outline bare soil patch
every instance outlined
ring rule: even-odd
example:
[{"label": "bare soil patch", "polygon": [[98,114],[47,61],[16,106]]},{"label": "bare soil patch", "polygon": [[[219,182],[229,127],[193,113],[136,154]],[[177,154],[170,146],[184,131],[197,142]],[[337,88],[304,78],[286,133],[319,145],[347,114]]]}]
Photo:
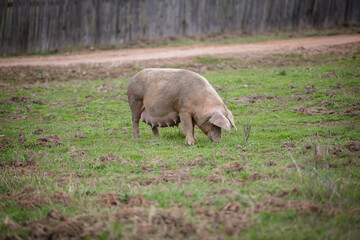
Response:
[{"label": "bare soil patch", "polygon": [[43,104],[44,102],[44,101],[37,99],[36,99],[29,97],[17,96],[13,96],[15,97],[11,97],[11,98],[4,101],[3,102],[10,104],[14,103],[21,104],[31,103],[38,104]]},{"label": "bare soil patch", "polygon": [[109,154],[105,156],[101,156],[100,159],[101,163],[103,164],[110,163],[121,162],[120,158],[116,156],[111,152]]},{"label": "bare soil patch", "polygon": [[68,206],[71,201],[73,200],[71,196],[68,194],[64,192],[60,191],[57,191],[49,195],[49,197],[53,202],[65,205],[66,206]]},{"label": "bare soil patch", "polygon": [[140,178],[134,181],[137,184],[145,186],[147,185],[154,184],[165,183],[170,182],[180,184],[189,182],[191,175],[187,172],[189,171],[185,170],[178,169],[176,170],[172,170],[162,171],[158,177],[151,177],[147,179],[142,179]]},{"label": "bare soil patch", "polygon": [[40,154],[37,154],[31,151],[26,151],[27,156],[28,154],[28,159],[24,162],[23,160],[17,159],[13,159],[6,163],[1,162],[0,165],[0,170],[2,170],[2,169],[10,171],[15,174],[21,174],[30,173],[35,170],[38,169],[39,165],[36,160],[36,157]]},{"label": "bare soil patch", "polygon": [[244,167],[238,162],[228,162],[230,163],[226,163],[222,165],[220,170],[217,171],[217,173],[226,172],[236,172],[244,170]]},{"label": "bare soil patch", "polygon": [[244,55],[258,53],[281,52],[293,51],[300,48],[309,49],[317,49],[323,47],[330,47],[336,45],[341,45],[360,41],[360,35],[354,34],[352,35],[344,35],[321,37],[303,38],[297,39],[279,40],[255,43],[233,44],[203,45],[179,47],[167,47],[148,49],[130,49],[114,51],[106,51],[84,52],[79,53],[40,57],[26,57],[0,58],[0,65],[5,66],[56,66],[83,64],[106,63],[111,63],[115,65],[124,64],[132,64],[141,61],[147,61],[157,59],[166,60],[180,58],[189,58],[197,56],[236,56],[240,54]]},{"label": "bare soil patch", "polygon": [[237,104],[250,103],[258,103],[263,102],[267,100],[275,99],[279,99],[281,97],[277,96],[270,96],[262,94],[258,95],[252,96],[244,96],[232,98],[231,101],[233,101]]},{"label": "bare soil patch", "polygon": [[185,163],[181,164],[182,167],[188,168],[192,168],[203,167],[207,165],[204,159],[200,156],[196,157],[195,159]]},{"label": "bare soil patch", "polygon": [[40,191],[31,187],[26,187],[24,190],[17,195],[13,197],[19,206],[26,209],[34,209],[44,204],[47,204],[47,200],[41,195]]},{"label": "bare soil patch", "polygon": [[294,109],[292,110],[296,111],[300,113],[304,113],[308,115],[309,116],[316,114],[327,115],[334,114],[335,112],[335,110],[326,108],[324,107],[310,108],[306,105],[302,105],[302,106],[292,108]]},{"label": "bare soil patch", "polygon": [[36,142],[42,146],[47,147],[51,147],[60,145],[62,141],[56,134],[52,134],[43,137],[36,140]]},{"label": "bare soil patch", "polygon": [[[263,42],[247,44],[201,45],[203,46],[169,47],[146,49],[132,49],[113,51],[98,51],[87,53],[77,53],[43,57],[22,57],[0,58],[0,89],[15,88],[19,81],[22,87],[32,88],[34,84],[57,80],[107,78],[132,77],[140,68],[155,67],[177,66],[186,63],[181,68],[201,73],[222,69],[235,69],[262,66],[309,65],[333,60],[335,55],[338,60],[356,57],[360,46],[360,35],[353,34],[327,37],[296,39]],[[198,63],[194,61],[198,56],[230,57],[238,60],[230,63]],[[95,91],[114,91],[110,86],[101,86]],[[311,56],[329,54],[332,58],[325,58],[309,59]],[[292,53],[297,54],[289,59],[284,59],[283,54]]]},{"label": "bare soil patch", "polygon": [[155,171],[159,169],[166,170],[164,169],[168,169],[171,167],[167,164],[165,164],[163,159],[157,158],[155,159],[148,159],[145,164],[141,166],[141,172],[151,172]]},{"label": "bare soil patch", "polygon": [[71,147],[70,152],[69,150],[69,155],[73,158],[78,158],[83,160],[87,159],[88,156],[87,155],[84,149],[75,149],[75,147]]},{"label": "bare soil patch", "polygon": [[140,194],[128,196],[127,194],[121,194],[117,192],[113,191],[108,193],[101,195],[101,201],[102,205],[109,207],[115,207],[113,206],[120,207],[136,207],[145,206],[149,204],[148,200],[146,199],[141,195]]},{"label": "bare soil patch", "polygon": [[220,233],[221,226],[225,226],[225,235],[232,235],[239,236],[245,227],[249,227],[254,224],[250,218],[250,211],[242,207],[241,203],[237,202],[230,202],[224,206],[221,210],[207,209],[201,209],[197,210],[196,214],[202,223],[199,227],[198,232],[202,236],[210,237],[212,231]]}]

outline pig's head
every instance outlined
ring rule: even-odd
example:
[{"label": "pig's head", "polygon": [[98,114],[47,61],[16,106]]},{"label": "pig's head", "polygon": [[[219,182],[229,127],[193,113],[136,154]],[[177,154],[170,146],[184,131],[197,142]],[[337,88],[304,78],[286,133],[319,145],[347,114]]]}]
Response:
[{"label": "pig's head", "polygon": [[219,111],[214,112],[210,115],[209,116],[208,120],[203,123],[199,127],[205,135],[207,135],[210,140],[215,142],[219,142],[221,141],[222,129],[229,131],[231,127],[235,128],[236,131],[236,127],[233,120],[233,116],[227,108],[226,111],[223,113]]}]

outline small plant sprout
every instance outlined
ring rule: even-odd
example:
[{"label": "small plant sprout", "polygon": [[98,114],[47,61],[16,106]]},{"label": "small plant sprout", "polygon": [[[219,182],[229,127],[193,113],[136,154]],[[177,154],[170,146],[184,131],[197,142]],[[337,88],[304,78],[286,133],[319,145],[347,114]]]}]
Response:
[{"label": "small plant sprout", "polygon": [[251,129],[253,120],[253,118],[246,124],[244,123],[240,120],[237,122],[242,125],[243,129],[244,139],[245,142],[247,142],[250,136]]}]

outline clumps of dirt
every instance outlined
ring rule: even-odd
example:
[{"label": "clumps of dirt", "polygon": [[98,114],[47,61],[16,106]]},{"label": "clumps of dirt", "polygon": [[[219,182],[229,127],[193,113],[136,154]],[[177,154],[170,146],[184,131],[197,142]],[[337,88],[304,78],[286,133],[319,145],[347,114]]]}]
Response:
[{"label": "clumps of dirt", "polygon": [[309,85],[304,87],[306,90],[306,94],[313,94],[319,91],[316,89],[314,84],[311,85]]},{"label": "clumps of dirt", "polygon": [[62,205],[68,206],[71,201],[72,201],[72,197],[68,194],[64,192],[58,191],[55,192],[48,196],[52,201],[59,204],[64,204]]},{"label": "clumps of dirt", "polygon": [[185,223],[186,212],[181,209],[175,208],[167,210],[161,210],[156,212],[149,216],[149,221],[138,224],[135,229],[134,234],[135,239],[183,239],[192,236],[196,233],[196,229],[194,225],[190,223]]},{"label": "clumps of dirt", "polygon": [[305,150],[309,150],[311,149],[313,150],[315,155],[313,156],[319,158],[319,157],[326,158],[326,155],[334,156],[338,157],[343,156],[355,157],[360,157],[360,143],[355,141],[351,141],[343,145],[338,144],[336,145],[330,146],[326,145],[322,145],[315,142],[312,145],[308,144],[305,146]]},{"label": "clumps of dirt", "polygon": [[100,159],[100,160],[102,164],[111,163],[120,162],[121,160],[111,152],[109,154],[105,156],[101,156]]},{"label": "clumps of dirt", "polygon": [[295,148],[295,143],[293,142],[287,142],[283,143],[281,147],[284,148],[290,149]]},{"label": "clumps of dirt", "polygon": [[310,108],[306,105],[301,105],[303,106],[293,107],[292,109],[297,112],[302,113],[304,113],[308,115],[309,116],[313,116],[311,115],[317,114],[328,115],[333,114],[336,112],[332,109],[329,109],[324,107],[318,106],[320,107]]},{"label": "clumps of dirt", "polygon": [[[333,71],[325,73],[322,76],[322,78],[340,78],[345,76],[346,75],[342,72],[338,72],[335,70],[333,70]],[[342,88],[342,86],[345,86],[349,84],[346,84],[342,85],[341,83],[337,83],[337,85],[335,85],[335,88]],[[330,87],[332,87],[331,85]]]},{"label": "clumps of dirt", "polygon": [[262,177],[259,173],[255,172],[251,174],[246,178],[251,181],[256,181],[261,179]]},{"label": "clumps of dirt", "polygon": [[[196,211],[195,215],[199,220],[201,225],[197,226],[198,234],[206,239],[211,237],[213,232],[215,232],[221,235],[223,234],[222,238],[225,238],[225,235],[235,236],[239,236],[244,229],[253,225],[254,224],[251,218],[251,214],[249,210],[242,207],[241,203],[237,202],[230,202],[224,206],[221,210],[207,209],[200,209]],[[221,230],[223,227],[225,234]]]},{"label": "clumps of dirt", "polygon": [[15,103],[22,104],[31,103],[38,104],[42,104],[45,102],[41,100],[28,97],[18,96],[14,96],[16,97],[11,97],[11,98],[4,101],[9,104]]},{"label": "clumps of dirt", "polygon": [[241,145],[237,145],[236,148],[237,149],[241,151],[246,152],[248,151],[248,147],[242,147]]},{"label": "clumps of dirt", "polygon": [[304,169],[305,167],[305,165],[301,163],[295,163],[297,164],[294,163],[290,163],[292,164],[288,164],[286,167],[290,169],[297,169],[298,166],[300,169]]},{"label": "clumps of dirt", "polygon": [[81,133],[77,133],[76,135],[75,133],[75,138],[77,138],[82,139],[86,137],[86,134]]},{"label": "clumps of dirt", "polygon": [[42,146],[47,147],[59,146],[61,144],[62,140],[55,134],[51,134],[43,137],[36,140],[37,143]]},{"label": "clumps of dirt", "polygon": [[318,205],[309,200],[302,200],[298,202],[293,202],[289,203],[288,207],[289,207],[296,210],[297,214],[306,214],[315,213],[319,213],[319,214],[323,212],[323,209]]},{"label": "clumps of dirt", "polygon": [[35,133],[33,134],[39,135],[44,132],[48,130],[45,128],[40,128],[32,132]]},{"label": "clumps of dirt", "polygon": [[226,177],[225,177],[220,174],[226,173],[230,173],[242,171],[245,169],[243,165],[236,161],[232,162],[229,162],[222,165],[221,168],[217,169],[214,173],[207,176],[206,179],[211,182],[214,183],[222,182],[226,181]]},{"label": "clumps of dirt", "polygon": [[182,167],[189,168],[193,168],[202,167],[206,166],[206,163],[204,159],[200,156],[197,157],[193,160],[187,162],[183,164],[181,164]]},{"label": "clumps of dirt", "polygon": [[[360,158],[360,142],[350,141],[344,147],[350,151],[345,153],[345,154],[352,158]],[[353,161],[349,162],[353,165],[358,166],[360,166],[360,163],[358,162],[351,162]]]},{"label": "clumps of dirt", "polygon": [[[69,171],[70,172],[55,172],[47,171],[47,173],[45,174],[52,176],[56,176],[57,182],[59,185],[60,186],[65,186],[71,184],[78,183],[81,179],[85,178],[83,176],[79,174],[75,174]],[[65,169],[69,170],[69,168],[66,163],[63,163],[62,166]]]},{"label": "clumps of dirt", "polygon": [[19,174],[23,174],[28,170],[34,170],[38,168],[39,166],[35,159],[38,154],[35,153],[31,151],[27,151],[26,153],[28,156],[28,158],[26,162],[24,163],[22,160],[16,159],[11,160],[7,163],[9,164],[3,164],[5,163],[0,164],[0,169],[10,169],[14,171]]},{"label": "clumps of dirt", "polygon": [[288,197],[290,195],[299,195],[300,192],[299,191],[296,187],[292,189],[284,189],[280,191],[280,192],[275,195],[278,197]]},{"label": "clumps of dirt", "polygon": [[259,94],[261,95],[247,96],[235,97],[230,100],[233,101],[237,104],[250,103],[258,103],[263,102],[267,100],[278,99],[281,97],[277,96],[270,96],[263,94]]},{"label": "clumps of dirt", "polygon": [[161,175],[159,180],[162,182],[172,182],[179,183],[179,184],[188,182],[190,180],[191,176],[187,171],[179,170],[168,170],[170,171],[165,171],[161,172]]},{"label": "clumps of dirt", "polygon": [[24,132],[21,131],[19,134],[18,141],[21,146],[25,145],[24,144],[27,140],[27,139]]},{"label": "clumps of dirt", "polygon": [[64,106],[64,104],[60,102],[56,102],[52,103],[49,107],[50,108],[63,108]]},{"label": "clumps of dirt", "polygon": [[84,160],[87,158],[87,154],[86,154],[85,150],[81,149],[75,149],[75,147],[71,147],[70,151],[68,152],[71,157],[74,158],[78,158]]},{"label": "clumps of dirt", "polygon": [[244,170],[244,168],[240,163],[235,161],[236,162],[229,162],[222,165],[221,167],[217,172],[217,173],[230,172],[238,172]]},{"label": "clumps of dirt", "polygon": [[336,85],[330,85],[330,88],[337,89],[341,89],[346,87],[347,86],[352,86],[352,84],[347,83],[349,84],[336,83]]},{"label": "clumps of dirt", "polygon": [[359,152],[360,150],[360,144],[359,142],[351,141],[344,146],[351,152]]},{"label": "clumps of dirt", "polygon": [[146,144],[149,145],[157,144],[159,142],[155,139],[153,140],[147,141]]},{"label": "clumps of dirt", "polygon": [[42,220],[28,221],[21,224],[19,228],[20,229],[28,232],[28,237],[31,239],[51,239],[55,240],[66,239],[83,239],[89,237],[95,238],[101,236],[103,230],[108,229],[109,220],[109,216],[92,215],[88,215],[72,217],[68,217],[56,210],[50,210],[47,215],[46,219]]},{"label": "clumps of dirt", "polygon": [[278,164],[273,160],[268,160],[266,163],[267,166],[275,166]]},{"label": "clumps of dirt", "polygon": [[138,207],[135,207],[131,208],[124,208],[120,210],[114,214],[114,218],[121,223],[140,223],[145,219],[147,218],[147,211],[143,208]]},{"label": "clumps of dirt", "polygon": [[1,136],[0,139],[0,149],[5,149],[10,147],[14,145],[13,144],[10,138],[3,136]]},{"label": "clumps of dirt", "polygon": [[281,152],[281,149],[261,149],[257,148],[253,151],[259,151],[263,153],[277,152]]},{"label": "clumps of dirt", "polygon": [[297,101],[309,100],[310,99],[314,97],[310,96],[302,96],[297,94],[293,94],[291,97],[292,100]]},{"label": "clumps of dirt", "polygon": [[168,169],[171,167],[167,164],[165,164],[163,159],[157,158],[156,159],[152,159],[146,160],[146,164],[142,165],[141,168],[141,172],[151,172],[155,170],[153,169]]},{"label": "clumps of dirt", "polygon": [[97,92],[106,92],[104,93],[109,92],[116,90],[116,88],[108,85],[107,83],[102,84],[104,85],[95,88],[94,90]]},{"label": "clumps of dirt", "polygon": [[216,173],[214,173],[209,175],[208,175],[206,179],[210,182],[214,183],[223,182],[227,179],[225,177],[220,175]]},{"label": "clumps of dirt", "polygon": [[[342,212],[330,204],[319,205],[308,200],[292,201],[287,201],[280,197],[264,196],[260,202],[251,202],[250,207],[237,201],[232,201],[227,203],[220,208],[216,209],[203,207],[194,211],[194,222],[187,221],[188,215],[185,209],[175,207],[168,209],[158,209],[152,204],[149,209],[143,208],[149,204],[141,195],[127,196],[112,192],[103,195],[102,200],[108,206],[122,206],[116,213],[111,213],[104,215],[79,215],[74,217],[70,217],[54,209],[50,210],[44,220],[27,221],[19,224],[11,220],[5,221],[6,227],[16,231],[22,230],[28,232],[28,237],[32,239],[71,239],[94,238],[99,237],[101,233],[109,230],[112,222],[116,221],[120,223],[124,226],[131,226],[131,228],[123,228],[132,230],[132,232],[124,232],[125,236],[136,239],[191,239],[195,238],[204,239],[224,239],[228,236],[240,236],[242,231],[246,228],[251,227],[255,224],[252,219],[254,214],[264,212],[275,212],[288,211],[292,210],[301,215],[316,214],[334,216]],[[220,194],[231,194],[235,192],[230,189],[221,189]],[[359,209],[352,209],[349,214],[358,214]]]},{"label": "clumps of dirt", "polygon": [[305,200],[293,201],[285,202],[282,198],[269,196],[265,196],[261,201],[254,204],[254,212],[256,213],[265,211],[274,212],[284,211],[295,210],[297,214],[302,215],[306,215],[314,213],[318,214],[322,214],[332,216],[336,215],[342,212],[341,210],[329,204],[320,205],[316,204],[309,200]]},{"label": "clumps of dirt", "polygon": [[127,208],[145,206],[149,204],[149,201],[142,196],[141,194],[133,195],[121,194],[117,192],[113,191],[112,191],[105,194],[103,194],[102,193],[100,202],[105,206],[108,207],[123,207]]},{"label": "clumps of dirt", "polygon": [[360,116],[360,103],[359,101],[355,101],[357,102],[354,102],[350,105],[347,104],[344,106],[348,108],[347,109],[340,113],[338,114],[341,114],[349,116]]},{"label": "clumps of dirt", "polygon": [[16,196],[13,196],[12,200],[13,199],[16,201],[19,206],[25,209],[34,209],[42,205],[47,204],[47,202],[40,193],[40,191],[35,189],[31,187],[26,187],[25,189]]},{"label": "clumps of dirt", "polygon": [[186,183],[190,180],[191,176],[188,172],[187,170],[182,170],[178,169],[176,170],[172,170],[162,171],[158,177],[153,177],[146,179],[142,179],[140,178],[134,181],[137,184],[142,186],[146,186],[152,184],[157,184],[162,183],[173,182],[179,184]]},{"label": "clumps of dirt", "polygon": [[59,211],[55,209],[50,209],[48,213],[47,212],[46,220],[51,221],[55,220],[56,221],[65,221],[67,218],[67,216]]}]

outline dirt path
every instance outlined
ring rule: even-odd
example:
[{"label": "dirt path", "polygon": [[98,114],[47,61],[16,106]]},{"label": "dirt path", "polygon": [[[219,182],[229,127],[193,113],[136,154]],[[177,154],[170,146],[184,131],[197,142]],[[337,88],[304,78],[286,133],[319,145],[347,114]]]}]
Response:
[{"label": "dirt path", "polygon": [[30,56],[22,57],[0,58],[0,67],[21,66],[62,66],[84,64],[102,64],[106,63],[115,66],[125,64],[129,64],[154,60],[180,59],[191,58],[198,56],[218,56],[237,57],[241,56],[280,53],[292,51],[296,49],[314,49],[357,42],[360,42],[360,34],[344,35],[295,39],[270,41],[254,43],[236,44],[197,45],[181,47],[168,47],[141,49],[109,50],[105,51],[83,52],[50,56]]}]

